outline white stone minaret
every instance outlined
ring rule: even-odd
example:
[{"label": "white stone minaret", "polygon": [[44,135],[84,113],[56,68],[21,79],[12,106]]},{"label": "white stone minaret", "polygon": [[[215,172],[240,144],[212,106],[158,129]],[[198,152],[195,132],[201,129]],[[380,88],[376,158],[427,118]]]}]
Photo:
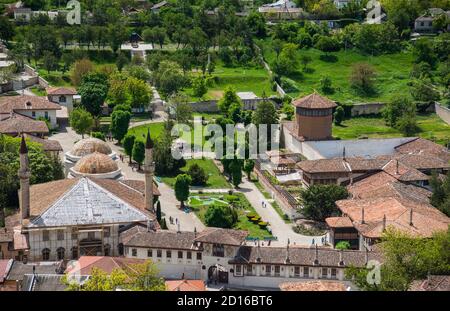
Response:
[{"label": "white stone minaret", "polygon": [[155,167],[153,160],[153,142],[150,136],[150,131],[148,130],[146,142],[145,147],[145,159],[144,163],[145,183],[145,205],[147,210],[153,211],[153,205],[154,201],[153,194],[153,178]]},{"label": "white stone minaret", "polygon": [[22,138],[20,148],[20,168],[18,172],[18,176],[20,180],[19,201],[22,220],[29,218],[30,214],[30,180],[31,172],[29,168],[28,151],[25,140],[24,136],[22,134]]}]

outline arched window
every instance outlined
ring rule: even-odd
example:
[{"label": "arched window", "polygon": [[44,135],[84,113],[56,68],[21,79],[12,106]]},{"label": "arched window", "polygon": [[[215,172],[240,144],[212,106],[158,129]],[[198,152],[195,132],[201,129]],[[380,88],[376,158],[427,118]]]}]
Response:
[{"label": "arched window", "polygon": [[46,248],[42,250],[42,260],[44,261],[48,261],[50,258],[50,249]]},{"label": "arched window", "polygon": [[110,256],[110,254],[111,246],[109,244],[105,244],[104,247],[104,256]]},{"label": "arched window", "polygon": [[78,247],[72,247],[71,252],[72,250],[72,259],[78,259]]},{"label": "arched window", "polygon": [[57,249],[57,256],[58,260],[63,260],[65,257],[65,249],[62,247],[61,247]]}]

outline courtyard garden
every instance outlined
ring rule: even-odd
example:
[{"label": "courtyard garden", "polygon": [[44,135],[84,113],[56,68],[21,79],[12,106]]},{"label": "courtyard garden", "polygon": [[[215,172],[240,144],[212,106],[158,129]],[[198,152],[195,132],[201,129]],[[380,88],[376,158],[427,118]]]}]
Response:
[{"label": "courtyard garden", "polygon": [[231,227],[234,229],[245,230],[249,232],[249,238],[267,239],[272,237],[272,235],[267,228],[269,224],[259,216],[244,195],[240,193],[233,193],[232,195],[228,194],[222,194],[192,195],[189,199],[188,204],[193,211],[202,222],[206,225],[208,225],[208,221],[211,221],[212,216],[208,215],[212,212],[208,209],[214,209],[229,208],[236,212],[235,216],[236,218]]}]

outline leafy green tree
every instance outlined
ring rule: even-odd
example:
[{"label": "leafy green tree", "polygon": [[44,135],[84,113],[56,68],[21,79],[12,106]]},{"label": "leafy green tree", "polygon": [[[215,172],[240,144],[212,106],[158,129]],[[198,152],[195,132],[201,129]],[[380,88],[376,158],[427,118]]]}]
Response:
[{"label": "leafy green tree", "polygon": [[142,164],[145,158],[145,146],[143,142],[139,140],[135,140],[133,147],[132,154],[132,159],[138,163],[138,170],[140,170]]},{"label": "leafy green tree", "polygon": [[295,109],[291,102],[293,100],[288,100],[290,101],[283,101],[282,112],[285,116],[286,120],[292,120],[294,116],[295,112]]},{"label": "leafy green tree", "polygon": [[396,124],[396,128],[406,137],[415,135],[418,131],[419,130],[415,114],[403,114],[398,120]]},{"label": "leafy green tree", "polygon": [[73,68],[71,75],[71,79],[72,83],[76,86],[80,86],[83,76],[93,71],[94,69],[94,64],[88,59],[81,59],[79,60],[78,60],[74,63]]},{"label": "leafy green tree", "polygon": [[252,173],[255,166],[255,161],[251,159],[246,159],[244,165],[243,170],[246,172],[248,180],[250,181],[251,177],[251,173]]},{"label": "leafy green tree", "polygon": [[411,94],[414,99],[418,101],[425,102],[431,102],[438,101],[440,98],[440,93],[433,85],[429,79],[422,78],[424,79],[420,79],[413,82],[411,88]]},{"label": "leafy green tree", "polygon": [[320,85],[321,91],[325,94],[330,94],[334,93],[334,89],[332,85],[332,81],[330,77],[326,76],[327,77],[323,77],[320,81]]},{"label": "leafy green tree", "polygon": [[343,108],[342,106],[338,106],[334,114],[334,123],[337,125],[341,125],[342,122],[344,118],[345,113]]},{"label": "leafy green tree", "polygon": [[166,60],[162,60],[157,69],[153,71],[153,80],[156,86],[161,92],[161,93],[167,97],[177,93],[180,90],[186,86],[187,80],[184,74],[182,69],[179,64]]},{"label": "leafy green tree", "polygon": [[430,182],[431,188],[432,186],[433,193],[430,199],[430,203],[438,209],[445,214],[450,217],[450,173],[447,173],[446,177],[442,181],[434,171]]},{"label": "leafy green tree", "polygon": [[129,62],[128,58],[126,57],[124,53],[119,53],[119,54],[116,60],[116,65],[119,71],[123,71],[122,70]]},{"label": "leafy green tree", "polygon": [[207,210],[204,217],[205,218],[205,222],[209,227],[228,228],[232,228],[237,221],[237,212],[233,208],[229,206],[215,205],[210,205]]},{"label": "leafy green tree", "polygon": [[445,232],[438,232],[434,233],[433,237],[425,239],[421,238],[413,237],[404,232],[395,230],[389,226],[382,239],[381,248],[383,255],[383,261],[380,272],[380,284],[369,284],[366,279],[370,269],[351,267],[346,268],[346,278],[352,279],[360,289],[368,291],[405,291],[409,289],[413,281],[426,279],[428,275],[448,275],[450,272],[449,262],[450,258],[448,250],[450,238],[450,228]]},{"label": "leafy green tree", "polygon": [[239,98],[236,93],[235,89],[231,86],[227,86],[225,89],[223,97],[219,100],[218,105],[219,108],[222,112],[223,113],[228,116],[228,113],[231,106],[236,103],[241,103]]},{"label": "leafy green tree", "polygon": [[375,85],[376,73],[375,69],[370,65],[366,63],[361,63],[353,65],[351,74],[350,78],[350,82],[353,88],[364,94],[369,94],[374,92]]},{"label": "leafy green tree", "polygon": [[235,159],[230,163],[229,167],[231,175],[231,179],[233,184],[237,189],[242,181],[242,176],[243,160]]},{"label": "leafy green tree", "polygon": [[131,165],[132,161],[132,154],[135,140],[135,136],[131,134],[126,134],[122,141],[122,145],[124,149],[125,153],[125,154],[129,156],[129,162]]},{"label": "leafy green tree", "polygon": [[44,53],[43,60],[43,65],[44,69],[46,69],[49,74],[50,72],[50,71],[58,69],[58,60],[51,52],[47,51]]},{"label": "leafy green tree", "polygon": [[278,114],[276,109],[274,105],[270,100],[265,99],[257,104],[257,108],[253,114],[252,120],[254,124],[258,127],[261,125],[267,125],[267,135],[266,133],[268,150],[270,150],[271,146],[271,125],[279,123],[278,118]]},{"label": "leafy green tree", "polygon": [[194,186],[205,186],[207,182],[208,178],[208,176],[203,168],[201,167],[196,163],[195,163],[191,165],[190,166],[187,172],[187,173],[191,178],[193,187]]},{"label": "leafy green tree", "polygon": [[101,140],[106,141],[106,138],[104,133],[102,132],[91,132],[90,135],[91,137],[96,138]]},{"label": "leafy green tree", "polygon": [[276,61],[273,67],[274,72],[280,75],[290,75],[296,72],[298,69],[299,64],[297,56],[298,46],[292,43],[288,43],[283,46],[282,52],[281,50],[279,57]]},{"label": "leafy green tree", "polygon": [[189,187],[192,181],[191,177],[189,175],[185,174],[181,174],[176,177],[176,178],[174,186],[175,195],[178,201],[180,201],[182,210],[184,207],[184,202],[188,199],[189,195]]},{"label": "leafy green tree", "polygon": [[335,249],[340,250],[347,250],[351,248],[351,246],[349,242],[347,241],[341,241],[336,244]]},{"label": "leafy green tree", "polygon": [[174,113],[174,119],[180,124],[190,124],[192,120],[192,116],[193,110],[191,104],[189,104],[188,100],[190,99],[184,94],[177,94],[173,96],[169,99],[169,104],[172,109]]},{"label": "leafy green tree", "polygon": [[340,50],[340,46],[338,41],[335,38],[327,36],[321,36],[315,45],[316,48],[321,51],[327,54],[331,52],[336,52]]},{"label": "leafy green tree", "polygon": [[8,42],[6,41],[8,41],[12,39],[14,35],[14,29],[13,25],[6,16],[0,16],[0,40]]},{"label": "leafy green tree", "polygon": [[429,64],[432,68],[435,68],[437,64],[438,60],[438,59],[433,47],[432,41],[426,38],[423,38],[416,41],[413,48],[413,54],[415,58],[415,62],[418,63],[424,62]]},{"label": "leafy green tree", "polygon": [[262,38],[266,36],[266,21],[264,17],[261,13],[253,11],[246,17],[246,22],[251,32],[257,37]]},{"label": "leafy green tree", "polygon": [[339,200],[346,199],[349,194],[345,187],[337,185],[313,185],[306,189],[302,190],[301,194],[302,204],[303,206],[302,213],[306,218],[311,219],[318,221],[324,221],[328,217],[339,214],[335,203],[335,202]]},{"label": "leafy green tree", "polygon": [[182,158],[181,159],[177,159],[172,156],[172,150],[173,138],[171,135],[170,128],[165,128],[164,132],[156,139],[153,152],[153,156],[155,163],[155,171],[158,176],[168,176],[173,175],[178,173],[180,169],[186,165],[186,161]]},{"label": "leafy green tree", "polygon": [[104,103],[107,96],[109,87],[106,76],[104,74],[96,73],[90,73],[83,76],[82,81],[78,89],[78,92],[81,96],[81,105],[94,116],[99,116],[101,112],[101,108]]},{"label": "leafy green tree", "polygon": [[91,114],[82,107],[79,107],[75,109],[70,113],[70,125],[75,131],[77,133],[82,135],[82,138],[84,138],[84,134],[88,133],[93,126],[94,124],[94,120]]},{"label": "leafy green tree", "polygon": [[402,116],[407,115],[415,116],[416,112],[416,105],[409,98],[405,97],[397,97],[391,101],[386,104],[382,111],[382,115],[387,125],[395,128],[399,120]]},{"label": "leafy green tree", "polygon": [[70,273],[65,275],[62,281],[67,287],[67,291],[115,291],[121,289],[121,290],[140,291],[162,291],[166,290],[164,278],[159,277],[157,266],[149,260],[142,264],[133,264],[126,267],[116,268],[109,274],[98,268],[93,268],[89,279],[81,284],[76,281],[72,281],[70,277]]},{"label": "leafy green tree", "polygon": [[127,133],[131,117],[131,114],[127,111],[126,111],[117,110],[112,113],[111,118],[111,123],[110,128],[114,138],[118,140],[119,143],[122,139],[123,139],[126,134]]},{"label": "leafy green tree", "polygon": [[303,54],[300,57],[300,62],[303,66],[303,71],[305,71],[306,72],[308,68],[307,69],[308,63],[309,65],[312,61],[312,60],[311,56]]},{"label": "leafy green tree", "polygon": [[141,108],[148,107],[150,103],[152,97],[152,93],[150,88],[147,83],[139,79],[132,77],[128,77],[127,82],[126,80],[128,94],[130,95],[131,99],[131,107],[136,108]]},{"label": "leafy green tree", "polygon": [[194,96],[201,98],[207,93],[208,89],[206,83],[205,78],[201,77],[198,77],[194,79],[192,83],[193,92]]}]

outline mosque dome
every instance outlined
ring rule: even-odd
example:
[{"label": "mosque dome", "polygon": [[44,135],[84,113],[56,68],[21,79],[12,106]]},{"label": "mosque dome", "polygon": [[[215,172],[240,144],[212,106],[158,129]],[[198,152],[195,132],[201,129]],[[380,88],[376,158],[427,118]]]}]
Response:
[{"label": "mosque dome", "polygon": [[76,143],[70,152],[71,155],[79,157],[83,157],[92,153],[97,152],[106,155],[110,155],[112,152],[111,148],[109,147],[107,143],[99,139],[95,138],[89,138],[78,141],[77,143]]},{"label": "mosque dome", "polygon": [[99,152],[95,152],[80,159],[73,168],[73,171],[80,174],[91,174],[89,175],[98,174],[105,174],[115,172],[119,170],[118,164],[107,155]]}]

